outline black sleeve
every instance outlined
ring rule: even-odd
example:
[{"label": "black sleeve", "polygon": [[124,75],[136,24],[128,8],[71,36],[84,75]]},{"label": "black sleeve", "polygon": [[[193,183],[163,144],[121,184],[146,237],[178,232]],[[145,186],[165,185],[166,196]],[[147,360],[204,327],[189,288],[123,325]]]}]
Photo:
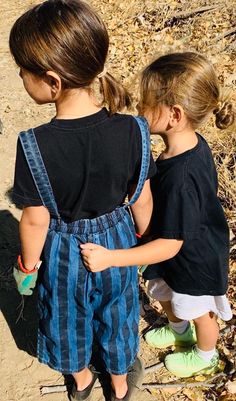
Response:
[{"label": "black sleeve", "polygon": [[39,195],[33,179],[25,157],[21,144],[18,138],[17,146],[17,150],[15,166],[14,186],[13,187],[12,199],[15,204],[19,206],[40,206],[43,204]]},{"label": "black sleeve", "polygon": [[[156,167],[151,151],[150,154],[150,160],[149,167],[146,180],[147,180],[154,176],[156,172]],[[140,173],[141,159],[139,165],[139,166],[136,170],[135,177],[133,182],[137,183],[139,178]]]},{"label": "black sleeve", "polygon": [[161,193],[157,202],[154,209],[152,223],[152,231],[155,237],[160,238],[191,240],[199,237],[200,233],[200,204],[197,190],[194,186],[189,189],[175,189],[174,187],[167,193]]},{"label": "black sleeve", "polygon": [[147,180],[148,179],[154,176],[156,172],[156,166],[151,152],[150,157],[150,161],[149,168],[147,176]]}]

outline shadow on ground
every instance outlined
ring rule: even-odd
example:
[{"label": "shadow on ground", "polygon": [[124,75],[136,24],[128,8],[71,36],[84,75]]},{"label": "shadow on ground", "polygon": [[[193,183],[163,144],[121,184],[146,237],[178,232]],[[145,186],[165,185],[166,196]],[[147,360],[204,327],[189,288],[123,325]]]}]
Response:
[{"label": "shadow on ground", "polygon": [[36,301],[37,295],[35,290],[33,295],[29,297],[22,297],[17,291],[12,273],[13,271],[13,264],[15,263],[19,250],[18,223],[17,219],[7,210],[1,210],[0,213],[0,309],[11,331],[13,337],[18,348],[33,356],[37,355],[36,354],[37,328],[38,327],[37,316]]},{"label": "shadow on ground", "polygon": [[167,319],[161,308],[158,310],[153,306],[153,302],[156,300],[151,300],[148,296],[146,291],[145,288],[144,279],[143,281],[140,277],[139,293],[141,313],[143,320],[149,325],[141,331],[141,335],[145,335],[148,330],[159,327],[164,325],[167,321]]}]

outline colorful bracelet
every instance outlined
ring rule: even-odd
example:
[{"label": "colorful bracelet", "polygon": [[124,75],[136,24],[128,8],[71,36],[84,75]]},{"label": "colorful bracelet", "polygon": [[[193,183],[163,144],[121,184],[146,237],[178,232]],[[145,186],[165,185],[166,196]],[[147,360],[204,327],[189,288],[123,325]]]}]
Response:
[{"label": "colorful bracelet", "polygon": [[32,270],[29,270],[25,268],[22,262],[22,259],[20,254],[17,259],[17,263],[19,268],[23,273],[30,274],[37,272],[39,268],[41,265],[42,261],[38,261]]},{"label": "colorful bracelet", "polygon": [[140,239],[142,238],[142,235],[138,233],[136,233],[136,237]]}]

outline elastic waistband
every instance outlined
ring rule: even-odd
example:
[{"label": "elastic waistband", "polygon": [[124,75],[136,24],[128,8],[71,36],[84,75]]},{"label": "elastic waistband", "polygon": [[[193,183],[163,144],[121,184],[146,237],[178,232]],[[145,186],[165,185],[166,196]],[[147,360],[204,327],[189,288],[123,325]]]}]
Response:
[{"label": "elastic waistband", "polygon": [[51,218],[50,222],[49,229],[52,229],[56,231],[69,233],[80,234],[100,233],[111,227],[115,226],[119,221],[123,219],[128,210],[124,207],[120,207],[111,212],[93,219],[81,219],[70,223],[66,223],[60,219]]}]

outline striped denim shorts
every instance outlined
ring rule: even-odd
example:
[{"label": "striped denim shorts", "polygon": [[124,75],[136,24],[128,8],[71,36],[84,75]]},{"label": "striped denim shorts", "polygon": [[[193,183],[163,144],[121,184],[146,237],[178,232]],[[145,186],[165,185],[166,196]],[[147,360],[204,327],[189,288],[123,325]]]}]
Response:
[{"label": "striped denim shorts", "polygon": [[136,190],[129,204],[118,208],[112,212],[94,219],[84,219],[69,223],[63,222],[60,217],[50,183],[33,130],[19,134],[21,143],[32,175],[43,203],[49,210],[51,217],[49,229],[43,252],[43,263],[39,272],[39,314],[38,355],[39,361],[65,374],[79,371],[88,366],[91,360],[92,344],[95,339],[99,346],[99,351],[107,371],[114,374],[125,374],[133,363],[137,355],[139,343],[138,329],[139,317],[138,286],[137,267],[113,267],[98,273],[92,273],[86,269],[81,258],[80,243],[92,242],[102,245],[110,249],[123,248],[130,248],[136,244],[135,232],[131,216],[127,207],[136,201],[140,194],[147,176],[150,154],[149,135],[145,120],[136,117],[142,137],[142,158],[140,175]]},{"label": "striped denim shorts", "polygon": [[64,225],[52,220],[44,249],[44,263],[41,272],[39,290],[39,327],[38,356],[40,361],[62,372],[67,373],[80,371],[90,363],[93,338],[100,346],[101,356],[108,372],[116,374],[126,373],[128,368],[133,362],[138,350],[138,329],[139,313],[137,267],[127,267],[123,268],[113,267],[98,273],[89,272],[84,266],[80,255],[79,244],[87,242],[94,242],[112,249],[119,248],[128,248],[135,245],[135,234],[128,213],[122,208],[96,219],[86,220]]}]

